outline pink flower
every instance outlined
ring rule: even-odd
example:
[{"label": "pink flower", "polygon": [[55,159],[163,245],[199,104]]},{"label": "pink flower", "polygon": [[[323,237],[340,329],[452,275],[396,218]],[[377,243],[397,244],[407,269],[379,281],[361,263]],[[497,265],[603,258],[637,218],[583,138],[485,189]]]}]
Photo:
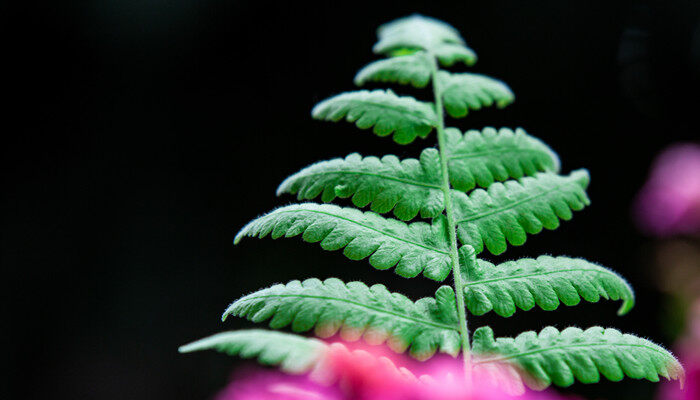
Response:
[{"label": "pink flower", "polygon": [[680,339],[676,345],[677,351],[681,362],[685,368],[686,378],[684,387],[681,389],[679,385],[669,382],[665,382],[662,387],[658,396],[659,400],[696,400],[700,399],[700,298],[697,298],[691,307],[689,312],[685,334]]},{"label": "pink flower", "polygon": [[[325,358],[316,369],[307,376],[291,376],[271,370],[261,370],[237,378],[217,396],[217,400],[266,400],[270,399],[293,400],[513,400],[559,400],[558,396],[550,392],[525,391],[523,395],[516,395],[512,392],[523,392],[524,387],[512,368],[506,366],[502,371],[492,368],[487,371],[475,369],[471,383],[465,383],[462,361],[446,357],[435,357],[427,362],[420,363],[401,356],[377,353],[377,348],[369,349],[350,350],[344,345],[337,343],[330,346]],[[401,367],[396,365],[405,365],[411,368]]]},{"label": "pink flower", "polygon": [[651,234],[662,236],[677,234],[694,234],[700,232],[700,146],[690,143],[673,145],[658,156],[654,163],[650,177],[638,196],[635,208],[636,219],[641,229]]}]

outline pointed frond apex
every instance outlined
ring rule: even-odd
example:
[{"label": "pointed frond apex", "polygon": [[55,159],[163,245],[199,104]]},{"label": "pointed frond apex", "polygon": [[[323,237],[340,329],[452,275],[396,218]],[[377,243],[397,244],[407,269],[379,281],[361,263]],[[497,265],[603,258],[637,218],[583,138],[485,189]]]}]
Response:
[{"label": "pointed frond apex", "polygon": [[457,236],[461,243],[470,245],[479,253],[486,247],[493,255],[503,254],[509,244],[516,246],[524,244],[528,234],[538,234],[543,228],[556,229],[562,220],[570,220],[573,215],[572,211],[580,210],[590,203],[585,190],[590,179],[587,170],[576,170],[566,177],[549,173],[539,173],[535,176],[493,184],[486,190],[477,188],[468,195],[461,193],[453,193],[453,203],[456,207]]},{"label": "pointed frond apex", "polygon": [[512,103],[515,98],[514,94],[506,84],[500,81],[480,74],[464,73],[451,73],[444,71],[440,71],[438,75],[438,79],[442,89],[442,96],[445,108],[448,114],[455,118],[462,118],[466,116],[470,110],[478,110],[484,107],[489,107],[493,105],[502,108]]},{"label": "pointed frond apex", "polygon": [[464,41],[457,30],[453,27],[446,23],[433,18],[423,16],[415,14],[410,16],[398,19],[380,26],[377,32],[379,40],[375,45],[373,49],[375,53],[382,54],[389,54],[399,49],[420,49],[431,50],[444,43],[464,44]]},{"label": "pointed frond apex", "polygon": [[384,218],[373,212],[363,212],[353,208],[343,208],[328,204],[305,203],[282,207],[254,220],[244,227],[235,237],[234,244],[239,242],[244,236],[261,237],[271,234],[271,238],[302,236],[303,240],[313,243],[318,242],[326,250],[335,250],[344,249],[345,256],[354,260],[359,260],[369,257],[370,264],[378,269],[388,269],[394,267],[397,274],[406,278],[414,277],[421,273],[429,279],[443,281],[451,271],[450,264],[449,249],[444,233],[444,218],[436,218],[433,224],[418,222],[407,224],[397,220]]},{"label": "pointed frond apex", "polygon": [[308,338],[286,333],[255,329],[219,333],[180,347],[179,352],[186,353],[203,350],[215,350],[233,356],[239,356],[243,358],[257,358],[258,362],[264,365],[279,366],[283,371],[293,374],[301,374],[309,372],[322,360],[327,351],[328,345],[318,339]]},{"label": "pointed frond apex", "polygon": [[363,157],[356,153],[349,156],[316,163],[287,178],[278,188],[277,194],[287,193],[296,194],[299,200],[311,200],[321,195],[323,202],[332,202],[336,197],[345,198],[351,197],[354,206],[363,207],[369,205],[372,211],[382,214],[392,211],[397,218],[406,221],[413,219],[418,213],[425,218],[432,218],[440,215],[444,208],[444,196],[440,188],[440,161],[438,152],[434,147],[423,151],[419,160],[413,159],[400,160],[396,156],[388,155],[381,158],[373,157]]},{"label": "pointed frond apex", "polygon": [[634,294],[628,283],[613,271],[582,259],[565,257],[540,256],[536,259],[527,258],[506,262],[496,266],[484,260],[477,260],[477,267],[470,271],[469,280],[465,284],[465,302],[470,312],[476,315],[482,315],[492,310],[499,315],[506,317],[513,315],[517,308],[528,311],[536,305],[545,310],[555,310],[561,302],[569,307],[578,304],[582,298],[589,302],[598,302],[600,298],[624,301],[618,312],[619,316],[626,313],[634,306]]},{"label": "pointed frond apex", "polygon": [[294,332],[304,332],[314,329],[316,335],[325,338],[333,336],[339,332],[342,340],[355,341],[361,338],[371,345],[386,343],[396,352],[405,352],[410,346],[410,353],[415,359],[426,360],[438,351],[456,356],[460,348],[460,344],[453,291],[451,308],[444,309],[445,300],[443,295],[439,305],[435,298],[424,298],[414,302],[399,293],[390,293],[384,285],[377,284],[370,287],[361,282],[345,283],[338,279],[332,278],[321,281],[313,278],[302,281],[292,281],[285,285],[280,284],[249,294],[232,303],[222,316],[223,320],[229,315],[245,317],[254,322],[261,322],[271,318],[270,328],[280,329],[290,325]]},{"label": "pointed frond apex", "polygon": [[448,155],[448,166],[451,183],[455,189],[466,192],[477,186],[487,188],[496,181],[504,181],[508,179],[518,179],[524,176],[531,176],[539,172],[559,172],[560,163],[556,154],[546,145],[520,128],[513,130],[506,128],[496,129],[488,127],[481,131],[469,130],[463,134],[456,128],[446,128],[446,151]]},{"label": "pointed frond apex", "polygon": [[424,88],[430,83],[431,75],[431,66],[429,57],[424,51],[420,51],[413,54],[405,55],[376,61],[369,64],[359,71],[355,77],[354,81],[356,85],[361,86],[368,82],[398,83],[404,85],[409,84],[417,88]]},{"label": "pointed frond apex", "polygon": [[472,349],[477,358],[475,365],[476,370],[482,365],[497,363],[515,364],[522,372],[521,376],[525,383],[532,388],[540,390],[552,384],[563,387],[570,386],[576,380],[585,383],[598,383],[601,375],[612,381],[622,380],[625,376],[636,379],[645,379],[655,382],[662,376],[668,379],[677,379],[682,382],[684,378],[683,368],[673,355],[662,347],[644,339],[608,328],[594,327],[583,330],[571,327],[559,331],[553,327],[546,327],[538,334],[532,331],[522,333],[515,338],[502,338],[494,339],[493,332],[490,327],[481,327],[474,332]]},{"label": "pointed frond apex", "polygon": [[354,122],[359,129],[368,129],[373,127],[373,132],[379,136],[387,136],[393,133],[393,140],[400,144],[407,144],[413,142],[416,137],[425,138],[437,124],[437,117],[432,103],[421,102],[409,96],[398,96],[390,90],[377,90],[371,91],[361,90],[363,91],[346,92],[327,99],[317,104],[312,111],[312,118],[336,122],[344,118],[349,122]]}]

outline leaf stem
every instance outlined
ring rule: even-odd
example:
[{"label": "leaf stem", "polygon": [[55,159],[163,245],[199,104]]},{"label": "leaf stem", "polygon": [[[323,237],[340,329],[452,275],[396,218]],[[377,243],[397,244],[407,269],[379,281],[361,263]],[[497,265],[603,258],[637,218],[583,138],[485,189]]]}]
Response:
[{"label": "leaf stem", "polygon": [[451,188],[448,170],[448,156],[446,148],[446,142],[444,122],[444,113],[442,99],[442,92],[438,78],[438,64],[436,56],[431,53],[431,76],[437,119],[437,127],[436,127],[441,166],[441,189],[444,196],[445,210],[450,247],[450,253],[456,298],[459,323],[459,332],[461,338],[465,377],[467,384],[471,385],[471,359],[468,324],[464,299],[464,284],[459,258],[455,218],[452,206],[451,195]]}]

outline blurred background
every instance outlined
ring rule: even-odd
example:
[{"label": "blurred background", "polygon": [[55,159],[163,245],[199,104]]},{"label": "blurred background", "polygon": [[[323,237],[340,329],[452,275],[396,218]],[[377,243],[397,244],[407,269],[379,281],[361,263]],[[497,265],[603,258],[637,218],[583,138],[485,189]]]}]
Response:
[{"label": "blurred background", "polygon": [[[294,199],[274,197],[275,188],[286,176],[311,163],[356,152],[416,157],[422,148],[434,145],[434,137],[403,147],[348,125],[312,121],[309,111],[317,101],[352,87],[353,74],[371,59],[377,25],[416,12],[442,19],[457,27],[480,58],[473,70],[505,80],[516,94],[516,103],[503,110],[482,110],[451,124],[463,129],[487,126],[523,127],[559,152],[565,172],[582,166],[591,170],[590,206],[555,232],[545,231],[493,261],[544,254],[581,256],[620,271],[636,289],[639,302],[629,315],[617,318],[615,302],[562,307],[555,312],[529,311],[504,319],[490,315],[470,320],[471,328],[490,323],[500,337],[551,325],[610,326],[647,337],[670,348],[684,327],[681,307],[671,306],[655,270],[659,240],[637,229],[631,209],[656,154],[672,142],[697,140],[700,72],[700,3],[691,1],[626,1],[280,2],[229,0],[96,0],[4,3],[3,66],[7,116],[3,119],[0,260],[2,267],[3,362],[7,367],[1,377],[1,398],[106,399],[208,399],[224,386],[239,361],[216,353],[178,355],[177,346],[213,332],[250,326],[236,319],[219,322],[225,306],[241,295],[276,282],[312,277],[330,277],[384,284],[413,297],[432,294],[436,284],[425,279],[407,280],[300,241],[247,240],[234,249],[232,237],[251,218]],[[590,398],[652,399],[658,386],[644,381],[626,380],[620,383],[577,384],[565,391]],[[699,236],[685,235],[680,242],[697,249]]]}]

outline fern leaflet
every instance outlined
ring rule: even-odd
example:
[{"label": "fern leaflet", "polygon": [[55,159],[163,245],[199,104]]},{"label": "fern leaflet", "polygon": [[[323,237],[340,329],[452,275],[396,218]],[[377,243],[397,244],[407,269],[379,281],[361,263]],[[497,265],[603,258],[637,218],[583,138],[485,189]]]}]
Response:
[{"label": "fern leaflet", "polygon": [[311,200],[321,195],[321,199],[325,202],[333,201],[336,197],[346,198],[351,196],[353,204],[359,207],[370,205],[372,211],[379,213],[386,213],[393,210],[397,218],[406,221],[412,219],[420,212],[422,217],[431,218],[440,215],[444,208],[444,200],[439,184],[439,155],[435,149],[426,149],[421,154],[420,160],[412,159],[401,160],[391,155],[380,158],[372,157],[363,157],[358,154],[352,154],[344,159],[335,159],[314,164],[287,178],[279,187],[277,193],[287,193],[296,194],[299,200]]},{"label": "fern leaflet", "polygon": [[496,181],[504,181],[510,178],[518,179],[524,176],[531,176],[539,172],[559,172],[559,159],[551,149],[539,140],[529,135],[523,129],[518,128],[514,131],[507,128],[496,129],[487,127],[481,131],[469,130],[463,134],[456,128],[446,128],[446,150],[448,154],[448,168],[451,186],[460,191],[468,191],[477,186],[487,188]]},{"label": "fern leaflet", "polygon": [[465,297],[467,306],[470,312],[476,315],[482,315],[491,310],[502,316],[507,317],[515,313],[516,307],[526,311],[533,308],[536,304],[545,310],[555,310],[559,305],[560,301],[569,307],[578,304],[582,298],[590,302],[597,302],[601,297],[614,300],[622,299],[623,303],[617,314],[624,315],[634,306],[634,294],[627,282],[613,271],[581,259],[562,257],[541,256],[536,259],[529,258],[506,262],[497,266],[483,260],[478,260],[478,265],[469,274],[470,279],[465,285]]},{"label": "fern leaflet", "polygon": [[579,170],[565,177],[547,173],[540,173],[533,177],[526,177],[518,181],[508,181],[491,185],[488,190],[478,189],[468,195],[456,196],[457,234],[461,243],[472,246],[477,252],[481,252],[485,246],[491,253],[498,255],[505,251],[508,243],[517,246],[524,243],[528,234],[537,234],[544,228],[555,229],[559,226],[559,219],[568,220],[572,217],[572,210],[580,210],[590,203],[585,192],[589,179],[587,171]]},{"label": "fern leaflet", "polygon": [[433,52],[441,65],[448,67],[452,66],[459,62],[466,64],[467,66],[471,66],[475,64],[477,60],[477,56],[473,50],[462,44],[450,43],[440,43],[431,50]]},{"label": "fern leaflet", "polygon": [[343,208],[332,205],[320,205],[312,203],[307,203],[279,208],[249,223],[236,236],[234,243],[238,243],[244,236],[263,237],[271,233],[272,238],[301,236],[305,241],[313,243],[318,242],[326,250],[338,250],[344,248],[344,254],[350,259],[359,260],[369,257],[370,264],[378,269],[388,269],[396,266],[395,273],[405,277],[414,277],[421,273],[428,278],[439,281],[445,280],[450,271],[450,263],[446,239],[439,233],[444,232],[444,226],[439,218],[432,225],[422,222],[408,224],[392,219],[386,219],[372,212],[364,212],[351,208]]},{"label": "fern leaflet", "polygon": [[483,75],[466,73],[455,74],[444,71],[440,71],[438,78],[440,83],[445,109],[449,115],[455,118],[462,118],[466,116],[470,110],[478,110],[484,107],[488,107],[495,104],[498,108],[503,108],[514,101],[514,95],[508,86],[502,82]]},{"label": "fern leaflet", "polygon": [[425,138],[436,124],[436,115],[431,104],[418,101],[411,97],[399,97],[390,90],[376,90],[372,91],[360,91],[343,93],[325,100],[315,106],[312,112],[312,116],[317,119],[333,121],[338,121],[344,118],[349,122],[354,122],[359,129],[368,129],[374,127],[373,132],[379,136],[387,136],[393,133],[393,138],[397,143],[404,144],[411,143],[417,137]]},{"label": "fern leaflet", "polygon": [[294,332],[305,332],[315,328],[316,335],[324,338],[332,336],[339,332],[343,340],[354,341],[361,337],[370,344],[380,344],[386,342],[395,352],[403,352],[410,346],[411,355],[421,360],[431,357],[437,350],[455,356],[459,351],[459,338],[454,293],[447,285],[438,290],[443,295],[436,298],[424,298],[414,302],[400,294],[389,292],[385,286],[378,284],[368,287],[362,282],[344,283],[338,279],[332,278],[322,281],[310,278],[302,282],[292,281],[285,285],[280,284],[252,293],[232,303],[223,315],[223,320],[229,315],[245,317],[254,322],[261,322],[271,318],[270,327],[276,330],[290,325]]},{"label": "fern leaflet", "polygon": [[446,43],[463,44],[464,41],[458,31],[450,25],[438,20],[418,15],[413,15],[408,17],[402,18],[380,26],[377,32],[379,40],[375,45],[373,49],[375,53],[383,54],[402,49],[420,49],[431,50],[441,44]]},{"label": "fern leaflet", "polygon": [[673,355],[661,347],[649,341],[608,328],[594,327],[583,330],[571,327],[560,331],[553,327],[546,327],[538,334],[533,331],[523,332],[515,338],[499,338],[494,340],[493,331],[488,327],[483,327],[476,330],[473,337],[473,352],[481,357],[474,362],[478,365],[499,362],[512,362],[525,371],[523,378],[526,384],[532,388],[541,389],[553,383],[558,386],[569,386],[576,380],[586,383],[598,383],[601,374],[611,381],[619,381],[626,376],[635,379],[647,379],[656,383],[661,375],[668,379],[684,379],[683,369]]},{"label": "fern leaflet", "polygon": [[304,338],[296,335],[264,330],[253,329],[220,333],[180,347],[179,352],[184,353],[209,349],[213,349],[234,356],[239,356],[243,358],[256,358],[260,364],[278,366],[285,372],[296,374],[301,374],[311,371],[324,356],[327,346],[324,342],[311,338]]},{"label": "fern leaflet", "polygon": [[427,86],[430,81],[430,61],[426,52],[420,51],[413,54],[399,56],[392,58],[375,61],[365,67],[357,73],[354,80],[355,84],[359,86],[363,85],[368,82],[387,82],[403,84],[404,85],[409,84],[417,88],[423,88]]}]

